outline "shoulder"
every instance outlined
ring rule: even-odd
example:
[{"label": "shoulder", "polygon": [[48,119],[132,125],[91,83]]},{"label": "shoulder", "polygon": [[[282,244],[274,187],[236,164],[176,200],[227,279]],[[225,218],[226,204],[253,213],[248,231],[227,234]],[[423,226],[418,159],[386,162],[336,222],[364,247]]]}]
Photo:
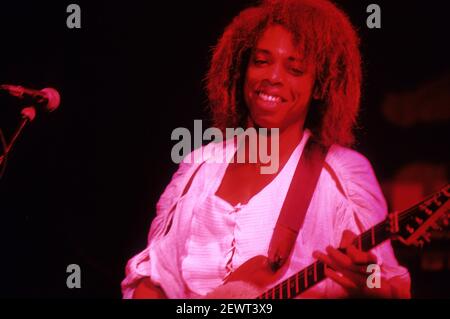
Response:
[{"label": "shoulder", "polygon": [[178,164],[178,166],[169,183],[166,187],[158,202],[158,207],[170,207],[182,193],[185,188],[190,182],[191,178],[195,175],[201,166],[206,166],[211,168],[214,166],[208,165],[201,165],[205,163],[225,163],[225,157],[228,154],[232,154],[232,152],[223,152],[230,145],[230,141],[218,142],[220,143],[211,142],[196,149],[187,154]]},{"label": "shoulder", "polygon": [[340,179],[343,185],[345,191],[349,191],[348,184],[357,180],[366,179],[371,179],[375,177],[372,166],[368,159],[365,156],[358,152],[349,148],[336,145],[332,145],[329,150],[326,158],[326,162],[329,166]]},{"label": "shoulder", "polygon": [[386,203],[379,184],[372,166],[368,159],[363,155],[355,150],[337,145],[331,146],[327,155],[325,167],[332,176],[335,181],[340,192],[353,204],[361,208],[377,211],[383,214],[387,210]]}]

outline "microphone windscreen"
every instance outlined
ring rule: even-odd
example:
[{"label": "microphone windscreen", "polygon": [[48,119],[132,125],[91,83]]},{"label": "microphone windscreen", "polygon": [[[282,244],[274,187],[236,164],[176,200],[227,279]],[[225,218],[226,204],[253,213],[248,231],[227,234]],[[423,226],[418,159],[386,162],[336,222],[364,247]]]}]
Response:
[{"label": "microphone windscreen", "polygon": [[48,102],[46,108],[49,112],[51,112],[58,108],[60,104],[60,95],[56,89],[50,88],[45,88],[40,91],[42,92],[46,95]]}]

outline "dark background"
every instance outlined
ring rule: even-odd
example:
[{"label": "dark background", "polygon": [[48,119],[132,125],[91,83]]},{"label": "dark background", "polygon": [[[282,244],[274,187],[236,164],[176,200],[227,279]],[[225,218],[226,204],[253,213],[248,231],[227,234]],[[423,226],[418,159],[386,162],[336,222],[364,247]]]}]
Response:
[{"label": "dark background", "polygon": [[[0,83],[18,84],[38,89],[50,86],[58,89],[62,97],[61,107],[52,114],[40,114],[25,130],[9,157],[5,175],[0,181],[1,297],[96,297],[119,298],[126,261],[145,247],[148,228],[153,217],[155,203],[176,168],[170,158],[172,130],[178,127],[192,128],[194,119],[207,119],[203,78],[207,69],[211,48],[231,18],[254,1],[190,1],[178,2],[129,1],[113,4],[109,1],[77,1],[81,8],[82,29],[67,29],[66,24],[68,1],[27,1],[19,0],[0,3]],[[438,180],[447,181],[450,160],[448,111],[424,105],[425,113],[445,114],[407,126],[390,121],[383,115],[382,106],[387,95],[416,92],[427,83],[439,82],[448,92],[449,61],[447,12],[444,1],[376,1],[382,8],[382,28],[370,30],[366,25],[366,8],[370,1],[343,1],[337,1],[349,15],[361,35],[365,77],[358,144],[354,147],[370,159],[391,205],[395,205],[394,190],[399,172],[410,163],[426,163],[427,167],[439,167]],[[411,271],[414,297],[450,297],[450,256],[448,248],[448,232],[422,250],[395,245],[398,257]],[[19,122],[20,103],[11,97],[0,96],[0,126],[8,139]],[[66,288],[66,266],[73,263],[81,265],[82,289]],[[422,184],[424,195],[438,187],[423,178],[430,175],[419,168],[405,177],[412,185]],[[450,106],[448,95],[439,91],[444,107]]]}]

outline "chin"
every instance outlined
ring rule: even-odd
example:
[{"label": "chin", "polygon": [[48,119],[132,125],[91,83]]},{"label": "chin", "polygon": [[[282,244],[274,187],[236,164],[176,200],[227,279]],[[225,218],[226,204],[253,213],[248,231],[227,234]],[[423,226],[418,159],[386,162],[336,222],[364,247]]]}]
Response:
[{"label": "chin", "polygon": [[265,128],[269,129],[276,128],[280,128],[280,126],[279,124],[275,122],[270,120],[271,119],[259,119],[255,121],[253,121],[255,124],[256,129],[257,128]]}]

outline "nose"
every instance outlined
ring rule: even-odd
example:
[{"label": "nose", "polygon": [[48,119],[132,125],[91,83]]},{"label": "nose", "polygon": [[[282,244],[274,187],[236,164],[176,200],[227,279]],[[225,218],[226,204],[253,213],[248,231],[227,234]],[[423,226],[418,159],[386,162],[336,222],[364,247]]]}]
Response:
[{"label": "nose", "polygon": [[267,80],[269,81],[271,85],[281,85],[283,82],[284,75],[283,72],[283,68],[281,64],[279,63],[275,63],[269,68],[267,76]]}]

